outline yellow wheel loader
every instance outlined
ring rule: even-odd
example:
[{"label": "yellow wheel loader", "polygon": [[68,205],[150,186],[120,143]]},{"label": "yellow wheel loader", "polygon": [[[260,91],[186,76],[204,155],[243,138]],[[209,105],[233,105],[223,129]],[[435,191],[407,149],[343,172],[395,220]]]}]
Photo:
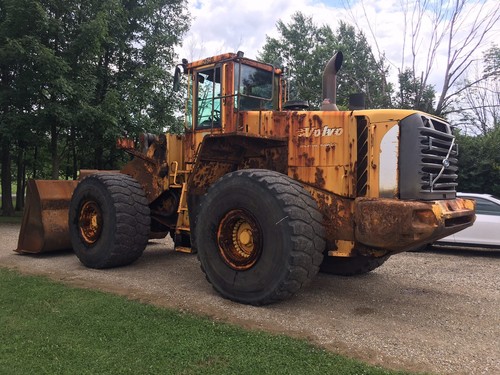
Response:
[{"label": "yellow wheel loader", "polygon": [[149,238],[172,235],[177,251],[196,252],[207,279],[222,296],[242,303],[261,305],[288,298],[314,277],[319,270],[337,275],[352,275],[366,273],[380,266],[392,255],[421,246],[470,226],[475,220],[474,201],[456,198],[458,149],[449,124],[442,119],[414,110],[366,109],[356,100],[348,111],[339,111],[336,105],[336,76],[342,64],[342,53],[336,53],[326,66],[323,75],[323,104],[319,111],[308,111],[306,103],[286,100],[286,82],[280,69],[246,58],[240,52],[224,54],[189,63],[185,60],[175,69],[175,87],[184,73],[187,94],[184,135],[143,135],[137,149],[131,140],[118,140],[118,146],[135,157],[119,171],[82,171],[79,181],[31,181],[17,252],[35,253],[71,247],[84,265],[95,269],[128,265],[141,256]]}]

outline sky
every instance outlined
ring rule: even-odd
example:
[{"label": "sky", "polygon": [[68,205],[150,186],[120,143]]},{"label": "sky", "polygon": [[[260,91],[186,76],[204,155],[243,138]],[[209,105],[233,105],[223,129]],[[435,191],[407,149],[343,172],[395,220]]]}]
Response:
[{"label": "sky", "polygon": [[[293,14],[299,11],[312,18],[314,23],[318,26],[326,24],[336,31],[340,19],[362,30],[365,34],[375,54],[384,53],[392,65],[390,72],[393,82],[401,65],[411,63],[410,51],[407,47],[405,57],[403,53],[403,39],[405,25],[404,16],[401,7],[402,0],[237,0],[188,0],[188,9],[192,16],[191,28],[185,37],[183,46],[177,50],[179,58],[186,58],[191,61],[227,52],[243,51],[246,57],[255,58],[266,42],[266,36],[274,37],[278,36],[276,24],[280,19],[286,24],[290,22]],[[477,3],[484,3],[486,8],[490,10],[500,8],[498,0],[467,0],[466,18],[460,29],[465,34],[468,25],[482,6]],[[430,83],[435,85],[439,93],[446,61],[445,43],[437,52],[436,62],[430,77]],[[480,48],[475,51],[475,56],[480,57],[482,52],[494,42],[499,44],[500,36],[500,26],[497,22],[488,39],[483,41]],[[425,56],[431,35],[429,26],[424,25],[419,47],[420,55]],[[424,60],[418,62],[424,64]]]}]

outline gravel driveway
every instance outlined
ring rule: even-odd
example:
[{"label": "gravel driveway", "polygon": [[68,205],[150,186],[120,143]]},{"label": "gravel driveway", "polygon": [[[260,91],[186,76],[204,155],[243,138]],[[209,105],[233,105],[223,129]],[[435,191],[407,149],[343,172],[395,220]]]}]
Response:
[{"label": "gravel driveway", "polygon": [[349,278],[320,274],[311,284],[290,300],[264,307],[254,307],[237,304],[219,297],[204,278],[195,256],[174,252],[170,240],[156,240],[150,244],[141,258],[131,266],[107,270],[86,269],[70,251],[35,256],[18,254],[11,251],[16,247],[19,226],[0,224],[0,266],[14,268],[24,273],[45,275],[72,285],[100,289],[161,306],[178,309],[208,316],[215,320],[238,324],[246,328],[265,330],[305,338],[330,350],[389,368],[431,372],[439,374],[500,374],[500,252],[435,251],[420,253],[406,253],[392,257],[382,267],[367,275]]}]

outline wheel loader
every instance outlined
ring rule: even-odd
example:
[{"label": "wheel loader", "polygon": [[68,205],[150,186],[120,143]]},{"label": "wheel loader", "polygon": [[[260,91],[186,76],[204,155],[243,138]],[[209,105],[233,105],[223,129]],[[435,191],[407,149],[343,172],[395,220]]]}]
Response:
[{"label": "wheel loader", "polygon": [[81,171],[78,181],[29,181],[27,200],[17,251],[24,253],[38,253],[71,247],[85,266],[98,269],[128,265],[140,257],[150,239],[172,235],[177,251],[196,253],[206,278],[223,297],[246,304],[263,305],[288,298],[309,282],[319,271],[344,276],[367,273],[380,266],[392,255],[427,244],[472,225],[475,219],[474,201],[456,198],[458,147],[450,125],[442,119],[415,110],[365,109],[360,96],[354,96],[349,109],[341,111],[336,106],[336,78],[344,57],[339,51],[328,62],[323,73],[323,102],[319,111],[311,111],[305,102],[287,100],[286,82],[282,70],[271,65],[246,58],[239,52],[220,55],[189,63],[185,59],[175,70],[174,86],[179,87],[182,81],[186,91],[185,134],[142,134],[138,147],[129,139],[117,140],[117,146],[134,157],[120,171]]}]

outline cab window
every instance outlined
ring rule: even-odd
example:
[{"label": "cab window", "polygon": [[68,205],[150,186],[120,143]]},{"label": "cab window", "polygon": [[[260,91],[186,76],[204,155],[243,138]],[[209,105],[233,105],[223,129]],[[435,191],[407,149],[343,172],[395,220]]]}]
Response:
[{"label": "cab window", "polygon": [[221,126],[221,71],[220,67],[216,67],[195,72],[196,86],[197,107],[196,112],[196,127],[199,129],[204,129]]},{"label": "cab window", "polygon": [[249,110],[272,109],[273,103],[273,72],[260,69],[241,63],[235,72],[235,93],[237,94],[235,106],[240,110]]}]

